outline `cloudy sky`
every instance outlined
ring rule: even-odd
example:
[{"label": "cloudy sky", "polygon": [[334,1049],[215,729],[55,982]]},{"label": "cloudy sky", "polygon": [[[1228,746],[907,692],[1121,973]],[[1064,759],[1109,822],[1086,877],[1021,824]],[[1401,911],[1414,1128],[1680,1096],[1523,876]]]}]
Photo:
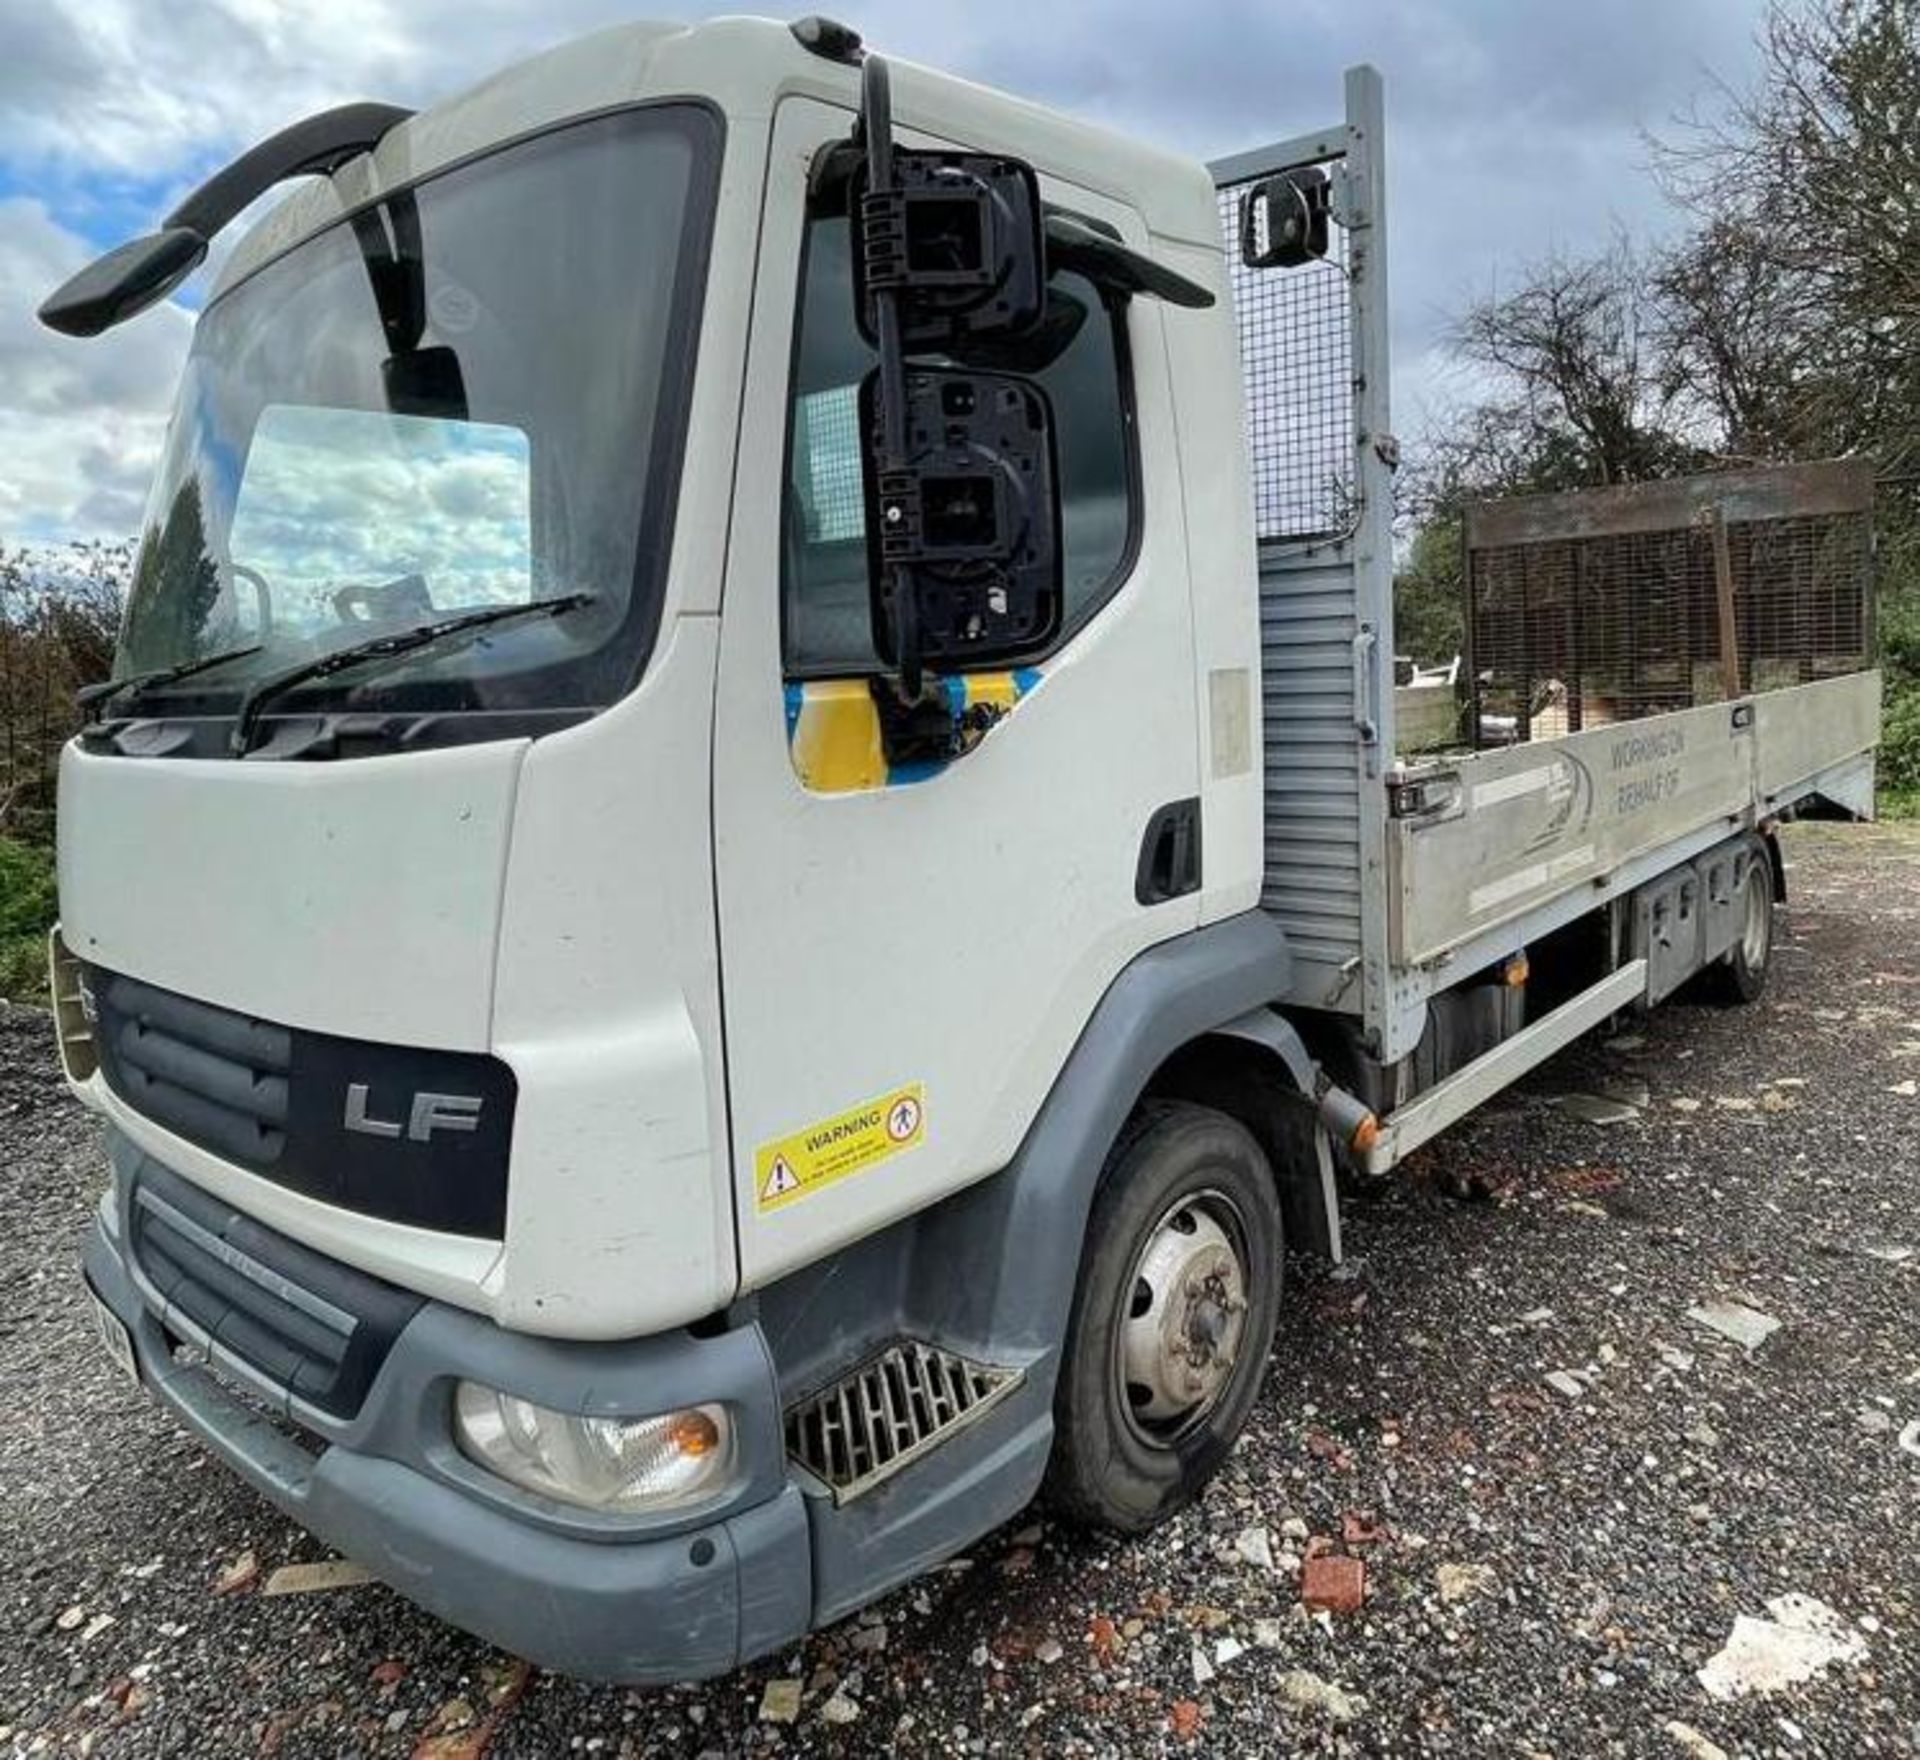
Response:
[{"label": "cloudy sky", "polygon": [[[1436,343],[1448,313],[1531,257],[1601,244],[1618,225],[1656,234],[1668,221],[1647,171],[1642,130],[1662,127],[1716,75],[1740,83],[1750,66],[1760,0],[1236,0],[1203,5],[1031,0],[869,0],[841,11],[877,45],[1206,157],[1321,124],[1338,111],[1342,67],[1371,59],[1387,77],[1398,428],[1410,435],[1452,393]],[[199,178],[263,135],[326,105],[364,96],[422,106],[547,43],[650,10],[621,0],[172,0],[23,0],[0,8],[0,543],[130,534],[136,526],[197,289],[92,344],[51,337],[32,320],[38,300],[91,254],[147,227]],[[681,4],[678,14],[743,8]]]}]

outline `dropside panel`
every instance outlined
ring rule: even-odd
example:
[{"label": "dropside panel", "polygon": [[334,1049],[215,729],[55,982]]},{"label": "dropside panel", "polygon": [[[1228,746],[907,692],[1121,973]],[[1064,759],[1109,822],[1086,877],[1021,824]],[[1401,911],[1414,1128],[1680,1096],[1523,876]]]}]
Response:
[{"label": "dropside panel", "polygon": [[1754,698],[1757,785],[1761,809],[1769,812],[1807,790],[1808,783],[1844,760],[1875,749],[1880,739],[1882,675],[1874,671],[1847,675],[1788,690],[1767,693]]},{"label": "dropside panel", "polygon": [[1604,885],[1618,869],[1717,827],[1751,823],[1813,793],[1819,776],[1869,752],[1877,739],[1880,675],[1870,671],[1753,698],[1641,718],[1555,739],[1491,750],[1419,771],[1428,808],[1393,822],[1393,952],[1397,966],[1426,963],[1505,923],[1522,935],[1525,918],[1571,891]]}]

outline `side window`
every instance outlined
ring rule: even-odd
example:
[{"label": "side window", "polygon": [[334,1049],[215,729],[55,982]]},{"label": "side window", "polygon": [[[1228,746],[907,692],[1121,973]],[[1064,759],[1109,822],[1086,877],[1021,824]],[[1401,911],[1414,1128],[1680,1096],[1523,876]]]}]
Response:
[{"label": "side window", "polygon": [[[854,320],[847,220],[824,215],[809,221],[790,414],[783,556],[784,664],[790,677],[846,676],[874,671],[879,665],[872,638],[857,396],[874,359]],[[1077,628],[1120,585],[1132,555],[1137,496],[1123,311],[1109,311],[1092,285],[1076,274],[1057,274],[1050,283],[1053,299],[1078,308],[1078,329],[1058,359],[1035,376],[1053,403],[1061,492],[1067,630]],[[1076,314],[1063,308],[1056,316],[1070,323]]]}]

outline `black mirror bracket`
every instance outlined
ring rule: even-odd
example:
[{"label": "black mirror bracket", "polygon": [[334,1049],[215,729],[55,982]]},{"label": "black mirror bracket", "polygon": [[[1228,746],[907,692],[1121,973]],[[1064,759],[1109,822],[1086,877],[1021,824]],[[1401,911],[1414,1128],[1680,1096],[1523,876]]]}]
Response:
[{"label": "black mirror bracket", "polygon": [[[906,458],[905,369],[901,337],[898,281],[888,281],[871,291],[878,359],[875,375],[875,505],[881,534],[917,532],[917,481]],[[910,562],[903,559],[901,536],[891,545],[879,543],[881,565],[875,596],[886,601],[886,625],[891,629],[902,698],[909,703],[920,696],[923,682],[916,606]],[[877,195],[883,204],[893,189],[893,152],[889,69],[883,58],[870,54],[863,63],[861,128],[866,160],[869,199]]]}]

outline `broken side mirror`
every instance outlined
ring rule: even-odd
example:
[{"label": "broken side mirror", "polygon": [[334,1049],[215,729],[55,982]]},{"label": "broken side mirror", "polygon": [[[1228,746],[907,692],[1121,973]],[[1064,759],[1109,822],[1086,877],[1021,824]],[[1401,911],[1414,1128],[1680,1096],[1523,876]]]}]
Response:
[{"label": "broken side mirror", "polygon": [[1242,196],[1239,213],[1239,239],[1242,262],[1249,268],[1288,268],[1325,258],[1330,245],[1331,181],[1323,168],[1303,165],[1264,179]]},{"label": "broken side mirror", "polygon": [[875,646],[895,676],[875,689],[889,758],[915,750],[914,714],[926,706],[925,667],[1003,664],[1031,655],[1058,631],[1063,613],[1058,490],[1050,407],[1040,387],[1015,374],[908,362],[908,355],[942,354],[964,360],[968,339],[1007,341],[1038,329],[1047,312],[1046,241],[1036,175],[1030,166],[997,155],[897,150],[892,139],[889,69],[881,56],[864,60],[858,142],[864,157],[853,200],[856,313],[875,345],[877,364],[862,386],[861,423]]},{"label": "broken side mirror", "polygon": [[[916,663],[960,669],[1014,660],[1049,642],[1059,629],[1063,604],[1058,492],[1051,413],[1045,393],[1029,380],[1008,374],[914,366],[904,370],[904,442],[898,469],[886,469],[873,446],[864,449],[873,628],[880,657],[892,666]],[[861,418],[865,432],[878,434],[885,394],[878,369],[862,383]]]},{"label": "broken side mirror", "polygon": [[895,148],[891,155],[891,178],[884,188],[869,175],[857,177],[850,204],[856,311],[861,330],[870,344],[879,338],[878,297],[892,289],[899,316],[901,346],[905,352],[965,354],[969,339],[1020,336],[1040,323],[1046,311],[1046,247],[1037,177],[1030,165],[996,155]]}]

